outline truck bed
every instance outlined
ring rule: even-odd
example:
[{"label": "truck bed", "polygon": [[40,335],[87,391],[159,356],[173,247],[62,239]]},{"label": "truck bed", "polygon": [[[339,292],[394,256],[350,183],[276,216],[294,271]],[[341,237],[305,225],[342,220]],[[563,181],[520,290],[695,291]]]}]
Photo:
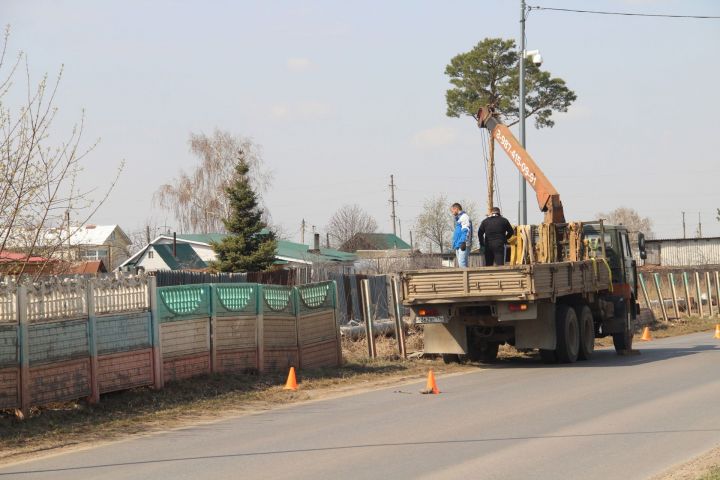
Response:
[{"label": "truck bed", "polygon": [[407,305],[483,301],[508,301],[549,299],[565,295],[609,290],[611,284],[610,273],[604,261],[588,261],[550,263],[523,265],[467,268],[451,268],[409,271],[402,274],[403,303]]}]

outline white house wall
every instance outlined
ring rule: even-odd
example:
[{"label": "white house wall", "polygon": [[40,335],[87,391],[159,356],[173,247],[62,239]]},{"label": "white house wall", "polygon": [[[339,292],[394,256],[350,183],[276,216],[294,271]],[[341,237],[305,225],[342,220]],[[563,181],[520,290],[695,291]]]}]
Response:
[{"label": "white house wall", "polygon": [[139,261],[138,260],[137,266],[145,269],[145,271],[167,270],[169,267],[158,253],[153,250],[153,255],[151,259],[148,253],[153,248],[149,249],[144,253]]}]

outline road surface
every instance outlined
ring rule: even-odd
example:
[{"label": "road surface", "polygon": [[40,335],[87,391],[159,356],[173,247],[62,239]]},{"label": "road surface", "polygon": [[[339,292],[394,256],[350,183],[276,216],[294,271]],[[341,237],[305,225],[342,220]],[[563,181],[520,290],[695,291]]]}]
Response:
[{"label": "road surface", "polygon": [[688,460],[720,443],[720,342],[706,333],[642,343],[640,356],[619,357],[609,350],[597,352],[593,361],[568,365],[546,366],[537,361],[515,360],[465,375],[438,378],[441,395],[420,395],[421,383],[375,391],[344,398],[308,403],[63,454],[0,468],[0,478],[54,479],[223,479],[227,478],[310,479],[334,478],[349,479],[403,478],[570,479],[646,478]]}]

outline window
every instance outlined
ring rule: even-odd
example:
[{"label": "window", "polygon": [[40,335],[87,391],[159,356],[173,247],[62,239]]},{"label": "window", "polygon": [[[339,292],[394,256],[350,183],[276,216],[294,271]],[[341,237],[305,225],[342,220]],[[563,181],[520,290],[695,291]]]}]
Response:
[{"label": "window", "polygon": [[148,258],[150,259],[154,258],[154,252],[153,250],[149,250],[148,253]]}]

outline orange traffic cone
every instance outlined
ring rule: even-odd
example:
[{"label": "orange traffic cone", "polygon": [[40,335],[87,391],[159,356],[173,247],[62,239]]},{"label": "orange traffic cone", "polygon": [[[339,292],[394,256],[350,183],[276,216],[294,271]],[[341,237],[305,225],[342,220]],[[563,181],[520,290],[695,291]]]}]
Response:
[{"label": "orange traffic cone", "polygon": [[652,340],[652,336],[651,336],[649,327],[646,326],[643,331],[643,333],[640,339],[643,341],[650,341]]},{"label": "orange traffic cone", "polygon": [[716,327],[714,337],[716,339],[720,339],[720,324],[716,324]]},{"label": "orange traffic cone", "polygon": [[429,371],[426,385],[426,389],[421,393],[430,394],[439,394],[440,392],[437,386],[434,375],[432,369]]},{"label": "orange traffic cone", "polygon": [[291,390],[296,391],[298,388],[298,386],[296,377],[295,368],[291,366],[284,390]]}]

